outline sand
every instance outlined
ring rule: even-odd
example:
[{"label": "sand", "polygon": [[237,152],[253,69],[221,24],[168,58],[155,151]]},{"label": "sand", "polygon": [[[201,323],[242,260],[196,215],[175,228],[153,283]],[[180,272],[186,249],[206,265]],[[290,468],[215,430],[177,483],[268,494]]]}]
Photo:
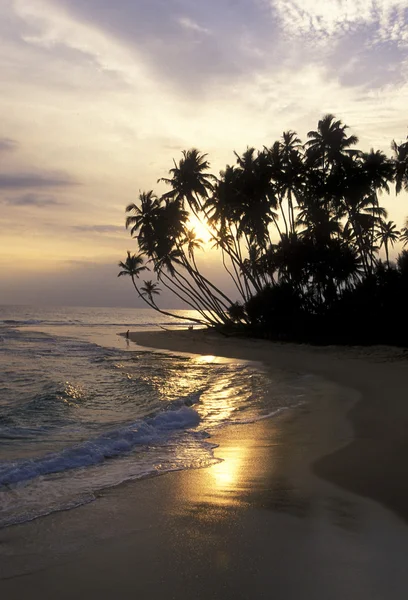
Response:
[{"label": "sand", "polygon": [[143,347],[261,361],[268,368],[314,375],[308,403],[279,417],[225,429],[215,439],[219,446],[215,454],[224,461],[208,468],[176,473],[130,483],[103,492],[96,502],[65,513],[59,513],[0,531],[0,598],[150,598],[251,600],[260,598],[287,599],[406,599],[408,584],[406,561],[408,554],[408,488],[406,475],[408,416],[407,395],[408,371],[405,353],[391,348],[360,349],[315,348],[222,337],[206,331],[132,333],[132,339]]},{"label": "sand", "polygon": [[347,489],[382,502],[408,521],[408,476],[406,470],[408,455],[408,352],[401,349],[389,347],[319,347],[303,345],[273,343],[266,341],[225,337],[209,331],[197,330],[179,332],[175,331],[132,334],[132,339],[140,345],[182,352],[223,356],[261,362],[270,367],[304,373],[313,373],[358,393],[360,401],[346,414],[352,424],[354,435],[351,443],[313,463],[313,470],[319,475]]}]

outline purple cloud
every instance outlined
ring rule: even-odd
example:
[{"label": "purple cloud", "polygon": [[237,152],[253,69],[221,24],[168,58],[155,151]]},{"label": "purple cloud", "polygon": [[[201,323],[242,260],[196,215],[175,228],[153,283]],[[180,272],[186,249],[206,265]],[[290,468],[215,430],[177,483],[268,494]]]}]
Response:
[{"label": "purple cloud", "polygon": [[71,186],[79,184],[72,177],[67,174],[55,172],[40,172],[34,173],[24,172],[22,173],[0,173],[0,190],[14,190],[34,188],[58,188]]},{"label": "purple cloud", "polygon": [[19,145],[17,141],[13,139],[6,137],[0,137],[0,153],[3,152],[7,152],[12,151],[18,148]]},{"label": "purple cloud", "polygon": [[3,203],[10,206],[21,207],[28,207],[32,206],[37,207],[45,207],[50,206],[61,205],[61,202],[57,201],[54,197],[50,196],[46,196],[40,195],[33,193],[27,193],[14,197],[10,197],[3,200]]}]

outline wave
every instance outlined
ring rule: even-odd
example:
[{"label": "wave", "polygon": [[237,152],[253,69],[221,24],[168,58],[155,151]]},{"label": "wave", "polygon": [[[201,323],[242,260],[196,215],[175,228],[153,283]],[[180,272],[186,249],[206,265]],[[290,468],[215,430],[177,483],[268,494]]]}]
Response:
[{"label": "wave", "polygon": [[137,446],[161,442],[173,432],[179,430],[196,427],[200,420],[198,413],[188,405],[176,410],[169,410],[147,419],[119,429],[56,453],[51,453],[39,458],[15,461],[3,464],[0,468],[0,487],[30,480],[37,477],[59,473],[69,470],[100,464],[106,460],[128,453]]},{"label": "wave", "polygon": [[0,320],[0,324],[17,326],[24,325],[34,325],[43,324],[45,321],[37,319],[20,320],[10,319],[3,319],[5,320]]},{"label": "wave", "polygon": [[40,325],[56,327],[65,326],[71,326],[97,328],[103,327],[138,328],[165,327],[186,326],[194,321],[189,320],[159,321],[158,320],[144,323],[136,322],[132,323],[114,322],[95,323],[76,320],[63,320],[59,321],[51,320],[29,319],[25,320],[6,319],[0,320],[0,325],[15,327],[31,326]]}]

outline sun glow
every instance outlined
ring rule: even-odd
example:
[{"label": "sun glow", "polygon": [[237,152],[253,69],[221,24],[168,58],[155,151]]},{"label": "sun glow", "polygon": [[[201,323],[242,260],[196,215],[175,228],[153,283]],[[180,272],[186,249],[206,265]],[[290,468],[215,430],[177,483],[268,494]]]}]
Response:
[{"label": "sun glow", "polygon": [[200,240],[202,241],[202,247],[212,245],[212,242],[210,242],[212,235],[212,233],[204,218],[203,220],[198,219],[195,215],[190,215],[188,222],[188,228],[193,229],[196,235],[197,241]]}]

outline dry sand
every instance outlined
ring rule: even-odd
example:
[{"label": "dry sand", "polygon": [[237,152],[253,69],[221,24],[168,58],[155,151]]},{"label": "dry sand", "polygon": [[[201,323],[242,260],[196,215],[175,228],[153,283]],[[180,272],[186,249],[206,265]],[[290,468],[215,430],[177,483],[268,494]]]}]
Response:
[{"label": "dry sand", "polygon": [[261,599],[366,600],[405,599],[407,595],[408,517],[407,453],[408,409],[407,396],[408,370],[405,354],[387,347],[368,350],[306,347],[221,337],[207,331],[139,333],[131,336],[140,346],[260,361],[271,368],[314,374],[308,403],[277,418],[225,429],[214,440],[220,445],[215,454],[224,461],[205,469],[175,473],[131,483],[103,492],[95,503],[64,513],[60,513],[0,532],[0,598],[34,598],[149,598],[253,600]]}]

